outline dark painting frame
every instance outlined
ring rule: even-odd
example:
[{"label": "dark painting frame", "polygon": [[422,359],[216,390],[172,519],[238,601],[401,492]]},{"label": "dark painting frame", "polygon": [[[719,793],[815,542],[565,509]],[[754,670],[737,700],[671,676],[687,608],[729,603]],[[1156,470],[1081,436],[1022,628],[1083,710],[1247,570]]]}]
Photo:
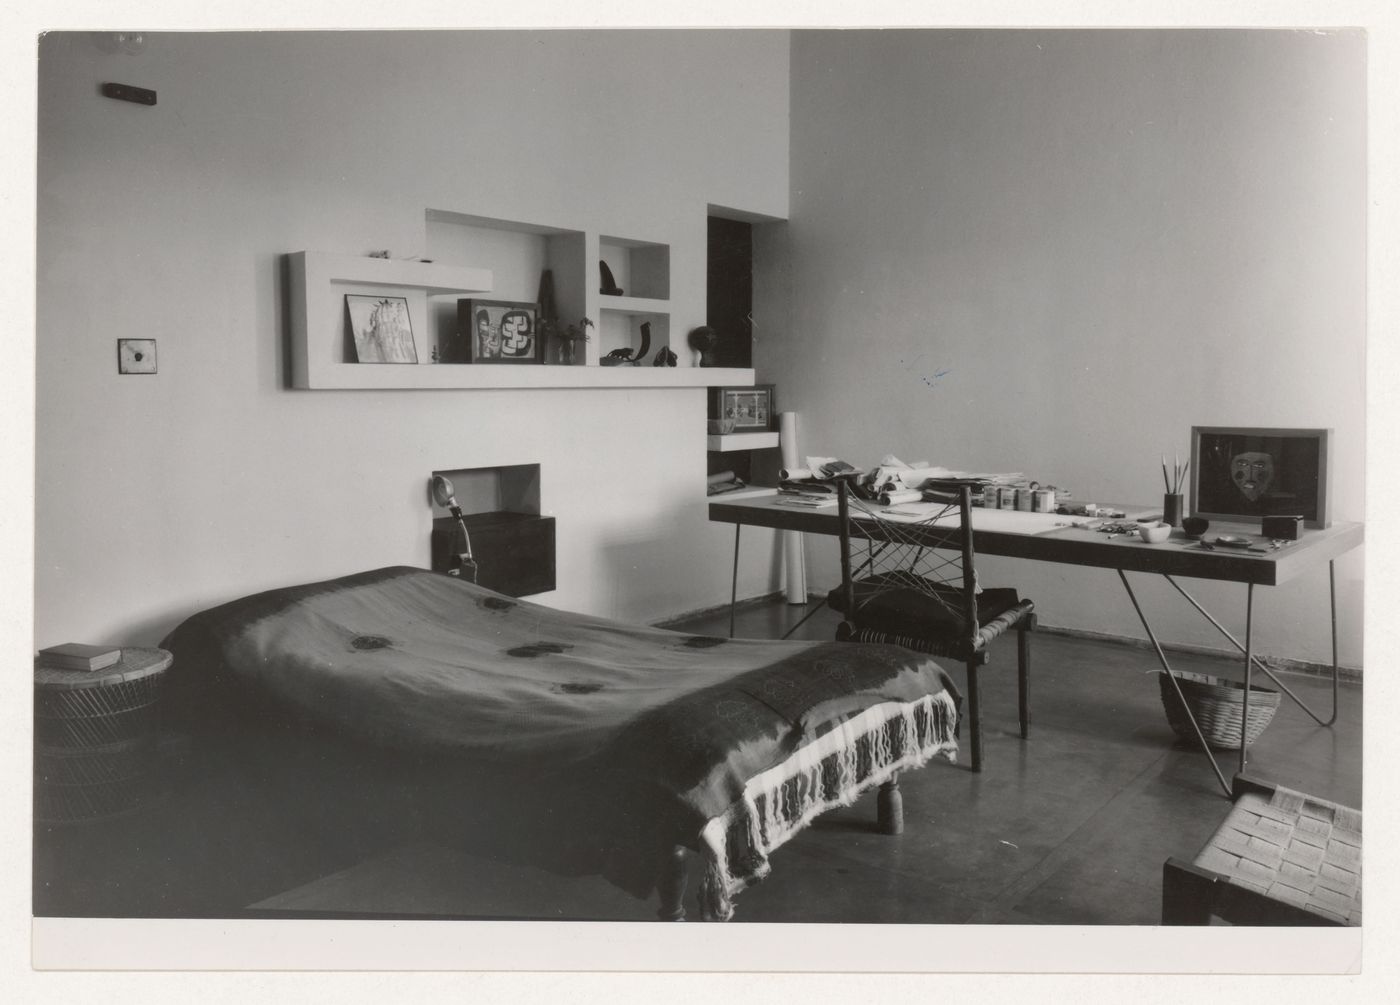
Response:
[{"label": "dark painting frame", "polygon": [[1194,426],[1191,438],[1190,514],[1206,518],[1249,523],[1268,515],[1300,515],[1306,528],[1330,527],[1331,429],[1207,426]]},{"label": "dark painting frame", "polygon": [[[458,361],[479,364],[539,364],[544,362],[544,341],[539,332],[540,305],[536,302],[519,302],[475,299],[458,299],[458,314],[457,325],[459,344],[465,347],[466,358]],[[510,351],[512,344],[519,350],[521,334],[528,336],[529,346],[522,351]],[[522,333],[520,326],[522,318],[528,329]]]}]

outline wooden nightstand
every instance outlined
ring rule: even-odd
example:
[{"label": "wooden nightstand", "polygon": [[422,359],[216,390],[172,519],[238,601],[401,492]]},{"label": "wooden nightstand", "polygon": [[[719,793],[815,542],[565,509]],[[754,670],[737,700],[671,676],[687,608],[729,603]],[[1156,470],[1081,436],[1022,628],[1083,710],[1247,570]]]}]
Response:
[{"label": "wooden nightstand", "polygon": [[99,671],[71,670],[35,665],[35,820],[42,823],[77,823],[109,818],[137,811],[152,798],[158,708],[164,672],[172,662],[171,654],[159,648],[123,648],[120,662]]}]

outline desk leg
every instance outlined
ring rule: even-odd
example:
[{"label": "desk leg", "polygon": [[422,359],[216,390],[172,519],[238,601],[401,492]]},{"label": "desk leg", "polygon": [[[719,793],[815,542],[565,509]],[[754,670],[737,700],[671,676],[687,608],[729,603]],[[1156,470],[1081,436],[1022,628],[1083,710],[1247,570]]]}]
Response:
[{"label": "desk leg", "polygon": [[1245,673],[1243,699],[1241,718],[1241,735],[1239,753],[1239,774],[1245,774],[1247,758],[1247,727],[1249,720],[1252,669],[1254,661],[1252,653],[1252,616],[1254,584],[1250,583],[1247,587],[1245,646]]},{"label": "desk leg", "polygon": [[740,536],[742,524],[736,523],[735,528],[734,551],[731,586],[731,603],[729,637],[734,639],[735,631],[735,613],[737,601],[737,578],[739,559]]},{"label": "desk leg", "polygon": [[[1300,698],[1257,656],[1252,657],[1252,664],[1268,676],[1274,684],[1319,725],[1330,726],[1334,724],[1338,716],[1339,664],[1337,650],[1336,607],[1334,563],[1329,561],[1329,588],[1332,640],[1332,711],[1330,717],[1325,720],[1312,710],[1309,705]],[[1223,626],[1170,575],[1163,575],[1167,581],[1241,653],[1246,652],[1245,647]]]},{"label": "desk leg", "polygon": [[1160,645],[1129,583],[1124,570],[1118,569],[1118,573],[1124,586],[1154,649],[1160,664],[1170,681],[1199,741],[1201,749],[1206,755],[1215,774],[1227,797],[1233,796],[1232,787],[1223,774],[1191,711],[1181,691],[1180,686]]}]

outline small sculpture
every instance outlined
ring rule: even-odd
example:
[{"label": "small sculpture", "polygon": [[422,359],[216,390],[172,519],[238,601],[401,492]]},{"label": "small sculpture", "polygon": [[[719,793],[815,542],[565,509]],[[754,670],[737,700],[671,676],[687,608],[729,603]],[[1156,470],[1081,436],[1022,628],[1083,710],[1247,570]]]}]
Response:
[{"label": "small sculpture", "polygon": [[663,346],[656,355],[653,361],[653,366],[658,367],[675,367],[677,364],[677,355],[667,346]]},{"label": "small sculpture", "polygon": [[713,366],[712,354],[718,340],[717,332],[711,327],[707,325],[695,328],[687,335],[687,341],[694,354],[694,366]]},{"label": "small sculpture", "polygon": [[600,365],[607,366],[630,365],[638,365],[649,350],[651,338],[650,322],[643,322],[640,326],[642,338],[642,345],[634,356],[629,348],[615,349],[610,352],[600,360]]},{"label": "small sculpture", "polygon": [[599,263],[601,282],[600,293],[604,295],[610,295],[619,296],[623,294],[623,290],[617,285],[609,267],[606,261],[600,260]]}]

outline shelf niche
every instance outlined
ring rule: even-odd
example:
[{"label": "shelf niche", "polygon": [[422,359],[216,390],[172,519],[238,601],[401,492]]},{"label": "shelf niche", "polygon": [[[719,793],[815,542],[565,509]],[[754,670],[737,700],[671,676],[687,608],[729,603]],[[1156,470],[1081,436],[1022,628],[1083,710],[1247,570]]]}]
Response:
[{"label": "shelf niche", "polygon": [[[439,470],[431,473],[447,477],[452,483],[467,526],[478,571],[477,584],[516,598],[552,591],[556,588],[555,519],[541,514],[540,464],[526,464],[481,468]],[[453,555],[461,550],[460,529],[446,508],[438,506],[429,492],[433,516],[430,540],[432,570],[446,573]]]},{"label": "shelf niche", "polygon": [[[538,300],[541,275],[546,269],[552,273],[557,315],[565,326],[589,315],[586,294],[586,235],[581,231],[441,210],[427,210],[425,222],[429,255],[436,261],[456,263],[490,262],[495,283],[487,299],[532,303]],[[435,307],[437,329],[456,333],[456,304],[441,303]],[[555,345],[545,345],[546,362],[557,366]],[[589,362],[587,352],[576,353],[573,365],[582,367]]]}]

